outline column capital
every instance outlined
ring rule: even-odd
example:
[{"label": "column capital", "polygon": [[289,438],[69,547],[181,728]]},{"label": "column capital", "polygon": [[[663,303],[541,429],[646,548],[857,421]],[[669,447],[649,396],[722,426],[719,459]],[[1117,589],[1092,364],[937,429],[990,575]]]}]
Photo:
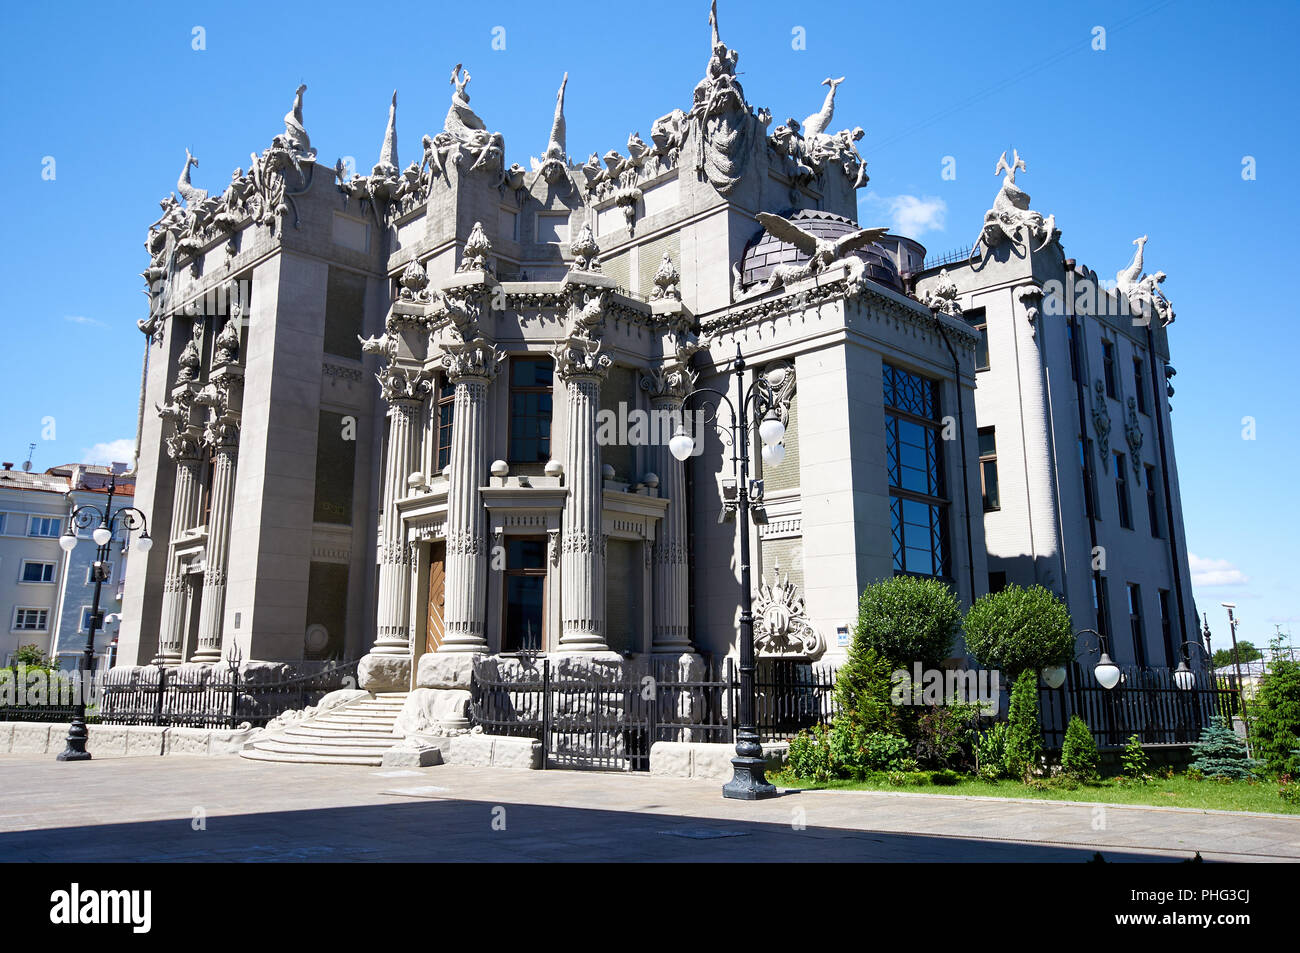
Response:
[{"label": "column capital", "polygon": [[565,383],[575,379],[590,379],[598,382],[606,377],[613,362],[610,357],[599,353],[601,346],[600,341],[579,335],[574,335],[561,342],[551,351],[556,367],[556,372]]},{"label": "column capital", "polygon": [[432,376],[425,370],[390,364],[376,375],[383,399],[389,404],[422,402],[432,391]]},{"label": "column capital", "polygon": [[179,464],[196,463],[202,458],[203,434],[195,428],[185,427],[168,436],[164,440],[169,457]]},{"label": "column capital", "polygon": [[653,402],[681,403],[694,386],[699,375],[679,362],[670,359],[653,366],[642,374],[640,380],[640,388],[647,392]]},{"label": "column capital", "polygon": [[470,341],[445,343],[442,348],[441,363],[448,377],[454,384],[466,379],[475,379],[489,382],[494,380],[501,364],[506,358],[505,352],[481,336]]}]

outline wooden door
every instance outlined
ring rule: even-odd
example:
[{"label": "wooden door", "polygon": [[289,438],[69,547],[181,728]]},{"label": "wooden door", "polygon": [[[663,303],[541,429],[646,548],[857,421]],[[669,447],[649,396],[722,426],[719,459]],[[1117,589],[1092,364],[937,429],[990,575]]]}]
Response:
[{"label": "wooden door", "polygon": [[432,544],[428,577],[426,630],[425,652],[435,652],[445,636],[445,543],[437,542]]}]

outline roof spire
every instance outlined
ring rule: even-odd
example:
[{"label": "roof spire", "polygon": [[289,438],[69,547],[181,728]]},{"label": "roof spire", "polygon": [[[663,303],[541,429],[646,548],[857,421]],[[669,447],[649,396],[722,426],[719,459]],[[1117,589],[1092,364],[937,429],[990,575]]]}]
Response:
[{"label": "roof spire", "polygon": [[394,90],[391,100],[386,129],[378,163],[372,168],[372,174],[396,176],[399,171],[395,122],[396,103],[397,91]]}]

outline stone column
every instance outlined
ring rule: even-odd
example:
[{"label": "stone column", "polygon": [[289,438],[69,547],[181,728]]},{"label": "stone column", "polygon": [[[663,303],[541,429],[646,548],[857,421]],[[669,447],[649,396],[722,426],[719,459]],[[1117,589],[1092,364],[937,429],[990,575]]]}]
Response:
[{"label": "stone column", "polygon": [[654,471],[659,477],[659,494],[670,502],[659,525],[652,553],[653,597],[652,653],[677,655],[693,652],[689,632],[689,607],[687,505],[685,482],[685,464],[675,458],[669,450],[667,441],[682,418],[683,400],[693,385],[695,376],[687,369],[669,364],[652,370],[640,383],[651,397]]},{"label": "stone column", "polygon": [[191,659],[192,662],[211,663],[221,659],[229,539],[237,452],[237,428],[231,422],[217,421],[207,429],[205,437],[212,449],[212,480],[203,592],[201,603],[197,650]]},{"label": "stone column", "polygon": [[486,635],[487,544],[483,508],[478,489],[488,481],[486,454],[486,421],[488,389],[505,354],[480,337],[472,342],[445,345],[442,361],[450,382],[454,384],[454,410],[447,505],[445,569],[445,636],[437,651],[441,653],[487,652],[488,646]]},{"label": "stone column", "polygon": [[408,657],[410,653],[409,632],[409,553],[396,503],[407,494],[407,481],[416,464],[422,403],[431,390],[431,381],[426,373],[390,365],[380,376],[382,396],[389,405],[388,416],[390,422],[383,491],[384,506],[381,526],[377,638],[369,654],[375,656]]},{"label": "stone column", "polygon": [[605,572],[606,544],[602,529],[602,483],[600,446],[596,439],[601,383],[613,361],[599,353],[599,342],[575,335],[553,351],[558,375],[566,388],[567,421],[564,478],[568,489],[563,516],[561,555],[561,651],[588,652],[608,651],[605,635]]},{"label": "stone column", "polygon": [[186,587],[172,540],[176,539],[192,526],[196,515],[200,480],[199,473],[202,464],[198,434],[187,428],[166,439],[168,454],[177,464],[172,516],[169,533],[169,551],[161,614],[158,656],[154,659],[157,664],[176,665],[182,662],[186,612]]}]

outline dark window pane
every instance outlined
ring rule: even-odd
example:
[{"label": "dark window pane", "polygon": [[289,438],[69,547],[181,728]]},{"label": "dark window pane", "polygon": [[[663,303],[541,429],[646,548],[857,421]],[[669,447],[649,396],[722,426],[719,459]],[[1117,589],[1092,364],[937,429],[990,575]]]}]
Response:
[{"label": "dark window pane", "polygon": [[362,328],[366,280],[364,275],[330,266],[328,270],[323,348],[325,353],[360,360],[362,355],[359,338]]}]

